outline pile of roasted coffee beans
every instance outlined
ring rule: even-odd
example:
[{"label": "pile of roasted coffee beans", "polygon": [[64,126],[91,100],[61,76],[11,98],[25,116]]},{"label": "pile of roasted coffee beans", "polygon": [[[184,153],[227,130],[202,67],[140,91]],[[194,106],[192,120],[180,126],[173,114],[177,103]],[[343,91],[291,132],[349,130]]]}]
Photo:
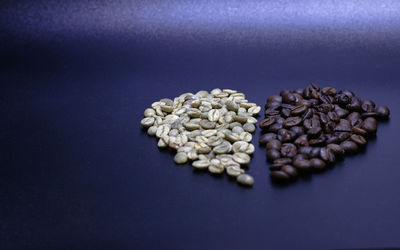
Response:
[{"label": "pile of roasted coffee beans", "polygon": [[225,172],[230,176],[235,178],[240,185],[252,186],[254,182],[253,177],[245,173],[244,167],[250,163],[255,147],[251,142],[257,121],[254,117],[261,111],[261,107],[247,100],[244,94],[230,89],[217,89],[210,92],[202,90],[194,94],[190,93],[185,93],[173,99],[164,98],[154,103],[143,112],[145,117],[141,121],[141,125],[147,129],[148,135],[158,137],[158,147],[163,148],[169,147],[177,152],[174,158],[175,164],[184,164],[190,160],[194,169],[207,170],[212,174],[219,175]]},{"label": "pile of roasted coffee beans", "polygon": [[391,111],[385,106],[376,107],[374,102],[370,100],[363,100],[356,96],[353,92],[346,90],[339,91],[331,87],[325,87],[321,89],[316,84],[310,84],[304,89],[300,88],[293,91],[287,90],[282,90],[279,95],[270,96],[265,106],[265,119],[258,123],[264,134],[259,139],[260,144],[266,145],[268,161],[273,162],[270,166],[272,180],[287,182],[295,179],[299,175],[323,170],[345,154],[353,154],[366,145],[368,138],[377,132],[377,120],[387,120]]}]

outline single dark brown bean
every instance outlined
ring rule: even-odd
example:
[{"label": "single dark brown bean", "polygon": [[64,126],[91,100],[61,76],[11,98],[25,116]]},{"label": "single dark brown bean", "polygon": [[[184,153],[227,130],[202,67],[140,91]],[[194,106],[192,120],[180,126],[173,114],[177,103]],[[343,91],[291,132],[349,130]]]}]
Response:
[{"label": "single dark brown bean", "polygon": [[306,111],[308,107],[305,105],[302,105],[294,107],[291,111],[291,115],[297,116],[302,114]]},{"label": "single dark brown bean", "polygon": [[345,132],[340,132],[342,133],[338,133],[337,135],[339,139],[340,142],[347,140],[349,137],[350,139],[351,133]]},{"label": "single dark brown bean", "polygon": [[366,131],[363,129],[357,127],[353,127],[352,130],[353,133],[364,136],[368,134],[367,131]]},{"label": "single dark brown bean", "polygon": [[276,139],[277,135],[273,133],[265,133],[267,134],[263,134],[259,139],[259,143],[263,145],[267,144],[270,141]]},{"label": "single dark brown bean", "polygon": [[361,119],[361,114],[357,112],[353,112],[349,114],[346,119],[350,122],[351,126],[355,126],[354,125],[359,119]]},{"label": "single dark brown bean", "polygon": [[316,138],[320,136],[318,135],[320,135],[322,131],[321,127],[314,127],[310,129],[307,132],[309,138]]},{"label": "single dark brown bean", "polygon": [[339,145],[344,149],[345,153],[347,153],[351,154],[357,152],[358,148],[357,144],[356,143],[352,141],[347,140],[343,142]]},{"label": "single dark brown bean", "polygon": [[293,161],[300,160],[305,160],[309,159],[308,155],[306,154],[298,154],[293,157]]},{"label": "single dark brown bean", "polygon": [[344,150],[340,145],[332,143],[333,144],[329,144],[328,143],[327,148],[331,149],[332,152],[337,156],[342,156],[345,152]]},{"label": "single dark brown bean", "polygon": [[373,111],[375,107],[375,103],[373,101],[369,100],[365,100],[361,102],[361,109],[365,112],[369,112]]},{"label": "single dark brown bean", "polygon": [[295,133],[295,137],[296,137],[300,136],[304,134],[304,128],[299,126],[295,126],[291,128],[290,131],[293,131],[291,132]]},{"label": "single dark brown bean", "polygon": [[292,93],[288,92],[289,93],[284,93],[282,96],[282,102],[285,103],[292,104],[290,103],[295,103],[296,99],[294,95]]},{"label": "single dark brown bean", "polygon": [[336,95],[337,91],[335,88],[331,87],[325,87],[321,89],[322,96],[323,95],[330,95],[332,96]]},{"label": "single dark brown bean", "polygon": [[291,127],[299,125],[302,121],[303,120],[299,117],[289,117],[284,121],[283,125],[286,127]]},{"label": "single dark brown bean", "polygon": [[311,167],[316,170],[321,170],[325,169],[326,165],[326,163],[322,160],[318,158],[313,158],[309,160],[310,164]]},{"label": "single dark brown bean", "polygon": [[270,165],[269,168],[271,171],[281,170],[281,169],[284,164],[276,164],[274,163]]},{"label": "single dark brown bean", "polygon": [[280,152],[282,156],[282,157],[286,157],[290,158],[294,157],[297,153],[297,149],[295,145],[291,143],[283,143],[281,147]]},{"label": "single dark brown bean", "polygon": [[326,143],[328,144],[335,143],[339,143],[340,141],[338,136],[330,134],[326,134]]},{"label": "single dark brown bean", "polygon": [[377,114],[378,118],[383,120],[388,118],[390,114],[390,111],[388,107],[384,106],[380,106],[376,108],[375,111]]},{"label": "single dark brown bean", "polygon": [[303,146],[308,146],[309,144],[307,135],[302,135],[298,137],[294,142],[294,144],[300,147]]},{"label": "single dark brown bean", "polygon": [[267,103],[276,102],[282,102],[282,97],[280,96],[274,95],[269,97],[268,96]]},{"label": "single dark brown bean", "polygon": [[276,181],[285,182],[289,181],[290,177],[288,174],[282,171],[272,171],[270,174],[271,178],[275,180]]},{"label": "single dark brown bean", "polygon": [[274,160],[273,164],[274,163],[275,164],[279,164],[284,165],[292,163],[292,159],[290,158],[281,158]]},{"label": "single dark brown bean", "polygon": [[325,135],[322,135],[317,138],[309,140],[309,145],[312,146],[324,146],[326,143],[326,139]]},{"label": "single dark brown bean", "polygon": [[279,123],[275,123],[273,124],[269,127],[268,131],[271,132],[278,133],[276,132],[283,128],[283,125]]},{"label": "single dark brown bean", "polygon": [[292,134],[286,129],[280,129],[278,132],[278,137],[280,136],[281,139],[279,139],[283,142],[288,142],[292,141]]},{"label": "single dark brown bean", "polygon": [[280,151],[279,151],[276,149],[268,149],[266,155],[267,155],[267,159],[270,161],[273,161],[277,159],[281,158]]},{"label": "single dark brown bean", "polygon": [[[266,116],[270,116],[279,115],[280,111],[276,108],[278,107],[270,107],[265,110],[265,114]],[[279,103],[278,105],[280,105]]]},{"label": "single dark brown bean", "polygon": [[318,119],[311,118],[313,119],[308,119],[304,120],[303,125],[306,129],[310,129],[316,127],[320,127],[320,123]]},{"label": "single dark brown bean", "polygon": [[274,117],[269,117],[263,120],[259,123],[259,127],[264,130],[267,130],[270,126],[276,122],[276,118]]},{"label": "single dark brown bean", "polygon": [[310,162],[309,160],[301,159],[298,160],[293,162],[293,166],[297,168],[299,170],[303,172],[304,171],[308,171],[310,168],[311,167]]},{"label": "single dark brown bean", "polygon": [[356,143],[360,146],[365,146],[367,143],[366,139],[362,136],[361,135],[357,135],[353,134],[350,138],[352,141]]},{"label": "single dark brown bean", "polygon": [[290,165],[285,165],[283,166],[282,166],[281,170],[287,174],[292,177],[296,177],[298,174],[297,169]]},{"label": "single dark brown bean", "polygon": [[321,159],[325,161],[326,162],[330,163],[334,163],[335,161],[335,155],[334,153],[330,148],[322,147],[320,151],[320,153]]},{"label": "single dark brown bean", "polygon": [[354,96],[353,96],[350,103],[346,105],[346,108],[351,111],[361,111],[361,103],[360,99]]},{"label": "single dark brown bean", "polygon": [[342,118],[346,117],[349,113],[349,111],[340,107],[339,105],[335,105],[335,109],[334,110],[339,117]]},{"label": "single dark brown bean", "polygon": [[270,141],[266,144],[266,148],[269,149],[275,149],[280,150],[280,149],[282,145],[282,143],[278,140],[275,139]]},{"label": "single dark brown bean", "polygon": [[313,148],[309,146],[303,146],[305,147],[300,147],[298,151],[299,155],[300,154],[310,155],[311,151]]},{"label": "single dark brown bean", "polygon": [[363,129],[369,133],[375,133],[377,129],[377,122],[375,118],[369,117],[364,120],[361,125],[361,129]]},{"label": "single dark brown bean", "polygon": [[320,156],[320,147],[313,147],[309,155],[311,158],[316,158]]},{"label": "single dark brown bean", "polygon": [[310,108],[308,108],[306,112],[303,114],[302,119],[304,121],[312,117],[314,112],[315,112],[314,109]]}]

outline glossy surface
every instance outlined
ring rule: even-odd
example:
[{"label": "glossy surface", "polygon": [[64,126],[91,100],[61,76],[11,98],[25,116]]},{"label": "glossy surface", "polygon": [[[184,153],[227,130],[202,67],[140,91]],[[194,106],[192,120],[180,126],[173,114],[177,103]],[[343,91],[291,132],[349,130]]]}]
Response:
[{"label": "glossy surface", "polygon": [[[0,248],[34,249],[77,248],[118,249],[218,249],[369,248],[400,247],[398,234],[400,198],[400,173],[397,143],[400,139],[399,133],[400,57],[400,18],[398,1],[281,1],[260,4],[255,1],[146,1],[123,3],[115,1],[64,1],[33,1],[6,1],[0,11],[0,22],[6,36],[1,42],[0,129],[1,148],[0,161]],[[247,189],[239,186],[234,178],[212,176],[194,169],[188,164],[176,166],[172,154],[156,148],[157,141],[140,128],[143,112],[154,100],[200,89],[229,88],[244,92],[250,100],[263,105],[267,96],[279,94],[279,90],[300,88],[311,82],[341,89],[353,89],[358,96],[389,107],[391,112],[389,122],[380,123],[376,138],[368,143],[364,153],[348,158],[314,177],[300,179],[289,187],[271,183],[264,149],[256,145],[261,131],[257,128],[252,142],[257,146],[248,170],[255,180],[254,187]]]}]

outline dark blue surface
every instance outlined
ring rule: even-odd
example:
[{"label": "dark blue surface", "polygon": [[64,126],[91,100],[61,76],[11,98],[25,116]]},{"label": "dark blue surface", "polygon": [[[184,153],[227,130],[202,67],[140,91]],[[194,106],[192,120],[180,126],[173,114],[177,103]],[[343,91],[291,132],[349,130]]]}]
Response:
[{"label": "dark blue surface", "polygon": [[[400,46],[400,3],[396,1],[304,1],[278,1],[260,4],[252,1],[191,1],[184,3],[176,1],[126,2],[73,1],[69,2],[44,1],[6,2],[0,12],[0,24],[4,31],[1,45],[0,134],[0,249],[74,249],[78,248],[133,249],[280,249],[368,248],[400,247],[400,191],[399,144]],[[156,141],[142,132],[139,125],[144,109],[154,101],[164,97],[174,97],[184,92],[229,87],[246,93],[248,99],[263,106],[267,96],[278,93],[282,88],[295,89],[311,82],[354,90],[360,97],[372,99],[379,105],[388,105],[392,112],[390,122],[380,123],[376,139],[370,142],[365,153],[346,159],[327,172],[303,179],[288,187],[277,187],[270,183],[264,148],[257,147],[248,171],[256,178],[253,189],[242,188],[227,177],[219,178],[193,172],[190,166],[175,166],[171,154],[157,150]],[[261,131],[257,130],[253,142],[257,141]]]}]

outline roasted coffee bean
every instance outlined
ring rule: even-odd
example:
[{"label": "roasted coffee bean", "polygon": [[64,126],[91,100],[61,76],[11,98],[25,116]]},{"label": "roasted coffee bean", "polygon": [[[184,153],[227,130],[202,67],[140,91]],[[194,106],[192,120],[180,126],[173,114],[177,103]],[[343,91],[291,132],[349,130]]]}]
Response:
[{"label": "roasted coffee bean", "polygon": [[326,139],[325,135],[320,135],[318,138],[312,139],[309,140],[309,145],[312,146],[324,146],[326,143]]},{"label": "roasted coffee bean", "polygon": [[302,105],[294,107],[291,111],[291,115],[298,116],[302,114],[306,111],[308,107],[305,105]]},{"label": "roasted coffee bean", "polygon": [[259,127],[264,130],[267,130],[270,126],[276,122],[276,118],[274,117],[269,117],[263,120],[259,123]]},{"label": "roasted coffee bean", "polygon": [[278,103],[282,102],[282,98],[281,96],[273,95],[275,96],[271,96],[267,99],[267,103],[276,102],[280,102]]},{"label": "roasted coffee bean", "polygon": [[375,103],[373,101],[369,100],[365,100],[361,102],[361,107],[362,111],[366,112],[370,112],[374,110],[375,106]]},{"label": "roasted coffee bean", "polygon": [[311,158],[315,158],[320,157],[320,147],[313,147],[309,154],[309,155]]},{"label": "roasted coffee bean", "polygon": [[347,120],[350,122],[351,126],[355,126],[353,125],[356,124],[359,119],[361,119],[361,114],[357,112],[353,112],[351,113],[347,116]]},{"label": "roasted coffee bean", "polygon": [[274,163],[270,165],[269,168],[271,171],[280,170],[281,170],[281,167],[286,164],[280,164]]},{"label": "roasted coffee bean", "polygon": [[350,153],[348,154],[355,153],[358,149],[358,147],[356,143],[352,141],[347,140],[343,142],[339,145],[344,149],[345,153]]},{"label": "roasted coffee bean", "polygon": [[268,142],[273,140],[277,138],[277,135],[273,133],[267,133],[263,135],[259,138],[259,143],[263,145],[268,143]]},{"label": "roasted coffee bean", "polygon": [[353,133],[356,134],[364,136],[368,134],[367,131],[366,131],[363,129],[357,127],[353,127],[352,130]]},{"label": "roasted coffee bean", "polygon": [[[375,112],[365,112],[361,114],[361,117],[364,119],[368,117],[370,117],[377,118],[378,116],[379,115]],[[361,120],[360,118],[357,122]]]},{"label": "roasted coffee bean", "polygon": [[294,134],[293,138],[294,137],[297,137],[303,135],[304,133],[304,128],[299,126],[295,126],[291,128],[290,127],[290,132],[291,130]]},{"label": "roasted coffee bean", "polygon": [[311,167],[316,170],[321,170],[325,169],[326,163],[322,160],[318,158],[313,158],[309,160],[310,164]]},{"label": "roasted coffee bean", "polygon": [[322,131],[321,127],[314,127],[312,128],[307,131],[308,137],[309,138],[316,138],[320,136],[318,135],[320,135]]},{"label": "roasted coffee bean", "polygon": [[286,127],[291,127],[299,125],[302,121],[303,120],[299,117],[290,117],[286,119],[283,124]]},{"label": "roasted coffee bean", "polygon": [[348,139],[351,135],[351,133],[345,132],[340,132],[342,133],[337,133],[337,135],[339,139],[340,143],[341,142]]},{"label": "roasted coffee bean", "polygon": [[337,122],[340,120],[340,116],[334,111],[329,111],[327,114],[328,117],[330,121]]},{"label": "roasted coffee bean", "polygon": [[310,166],[310,161],[308,160],[303,159],[299,159],[299,160],[293,162],[293,166],[297,168],[299,170],[303,172],[306,171],[310,170],[311,164]]},{"label": "roasted coffee bean", "polygon": [[281,154],[282,157],[286,157],[290,158],[295,156],[297,153],[297,149],[295,145],[291,143],[283,143],[280,150]]},{"label": "roasted coffee bean", "polygon": [[331,163],[335,162],[335,155],[334,153],[330,148],[322,147],[320,151],[320,155],[321,159],[325,161],[326,162]]},{"label": "roasted coffee bean", "polygon": [[293,157],[293,161],[300,160],[306,160],[310,158],[305,154],[298,154]]},{"label": "roasted coffee bean", "polygon": [[274,162],[272,163],[277,164],[284,165],[289,164],[293,161],[292,160],[291,158],[281,158],[274,160]]},{"label": "roasted coffee bean", "polygon": [[388,118],[390,114],[390,111],[388,107],[384,106],[380,106],[376,108],[375,111],[376,112],[379,119],[383,119],[383,120]]},{"label": "roasted coffee bean", "polygon": [[289,181],[290,177],[286,172],[282,171],[272,171],[270,174],[271,178],[272,178],[276,181],[282,182],[286,182]]},{"label": "roasted coffee bean", "polygon": [[288,130],[284,129],[280,129],[278,132],[278,136],[281,136],[281,141],[284,142],[290,142],[292,140],[292,136],[290,132]]},{"label": "roasted coffee bean", "polygon": [[282,145],[282,143],[278,140],[274,139],[274,140],[269,141],[266,146],[267,150],[271,149],[275,149],[280,150],[280,149]]},{"label": "roasted coffee bean", "polygon": [[287,174],[292,177],[296,177],[298,174],[297,169],[290,165],[284,165],[283,167],[282,165],[281,171],[285,172]]},{"label": "roasted coffee bean", "polygon": [[351,136],[350,139],[354,142],[358,144],[360,146],[365,146],[367,143],[366,139],[363,136],[359,135],[355,135],[355,134]]},{"label": "roasted coffee bean", "polygon": [[341,156],[345,153],[343,148],[340,145],[332,143],[330,145],[329,143],[326,147],[330,149],[336,156]]},{"label": "roasted coffee bean", "polygon": [[332,96],[336,95],[337,91],[335,88],[331,87],[325,87],[321,89],[321,94],[324,95],[328,95]]},{"label": "roasted coffee bean", "polygon": [[282,96],[282,102],[285,103],[289,103],[287,104],[294,103],[295,103],[296,99],[295,97],[292,93],[288,92],[286,94],[285,92]]},{"label": "roasted coffee bean", "polygon": [[300,154],[310,155],[311,151],[313,148],[309,146],[303,146],[305,147],[300,147],[298,151],[299,155]]},{"label": "roasted coffee bean", "polygon": [[267,159],[270,161],[273,161],[277,159],[281,158],[280,151],[279,151],[276,149],[268,149],[266,155],[267,155]]},{"label": "roasted coffee bean", "polygon": [[314,113],[314,109],[310,108],[309,107],[303,115],[302,118],[303,121],[312,117]]},{"label": "roasted coffee bean", "polygon": [[361,109],[361,102],[359,98],[353,96],[350,103],[346,105],[346,108],[351,111],[360,111]]},{"label": "roasted coffee bean", "polygon": [[300,147],[304,146],[308,146],[309,145],[308,136],[306,135],[302,135],[298,137],[294,142],[294,144]]},{"label": "roasted coffee bean", "polygon": [[339,117],[342,118],[346,117],[349,113],[349,111],[344,109],[337,105],[336,104],[334,110]]},{"label": "roasted coffee bean", "polygon": [[271,132],[277,133],[279,130],[283,128],[283,125],[279,123],[275,123],[273,124],[269,127],[268,131]]},{"label": "roasted coffee bean", "polygon": [[369,117],[370,118],[366,118],[362,123],[360,128],[368,132],[369,133],[375,133],[377,129],[377,122],[375,118]]}]

